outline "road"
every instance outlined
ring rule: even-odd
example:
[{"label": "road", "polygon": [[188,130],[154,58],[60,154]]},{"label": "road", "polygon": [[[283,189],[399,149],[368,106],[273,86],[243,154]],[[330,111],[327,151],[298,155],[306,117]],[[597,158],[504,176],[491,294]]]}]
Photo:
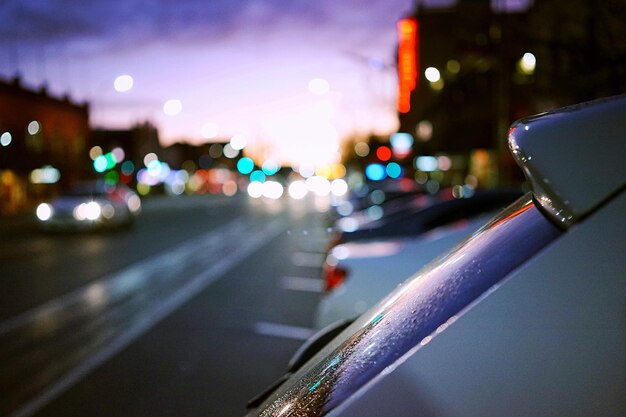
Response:
[{"label": "road", "polygon": [[283,200],[272,203],[240,196],[232,198],[210,196],[148,199],[133,230],[49,235],[38,231],[30,219],[2,219],[0,232],[0,416],[244,416],[245,402],[281,376],[293,352],[312,334],[313,314],[321,293],[320,269],[327,237],[324,215],[312,209],[312,202]]}]

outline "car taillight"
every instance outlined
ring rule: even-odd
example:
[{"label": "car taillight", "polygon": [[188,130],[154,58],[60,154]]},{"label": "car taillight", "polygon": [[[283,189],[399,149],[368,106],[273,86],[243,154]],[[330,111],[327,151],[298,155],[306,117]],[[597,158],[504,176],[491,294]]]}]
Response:
[{"label": "car taillight", "polygon": [[329,292],[341,285],[344,281],[348,274],[347,270],[337,265],[333,265],[325,264],[323,273],[324,281],[324,288],[325,292]]}]

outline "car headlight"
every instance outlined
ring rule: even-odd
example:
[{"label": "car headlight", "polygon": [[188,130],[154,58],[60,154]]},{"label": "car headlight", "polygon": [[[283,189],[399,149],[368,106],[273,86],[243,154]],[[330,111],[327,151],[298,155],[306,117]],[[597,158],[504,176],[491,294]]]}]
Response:
[{"label": "car headlight", "polygon": [[37,207],[36,212],[36,214],[39,220],[43,221],[47,221],[48,220],[52,217],[53,211],[53,210],[52,206],[46,203],[42,203]]},{"label": "car headlight", "polygon": [[76,219],[80,221],[85,220],[89,220],[93,221],[98,219],[100,217],[102,210],[100,205],[96,201],[92,201],[88,203],[83,203],[75,208],[73,214]]}]

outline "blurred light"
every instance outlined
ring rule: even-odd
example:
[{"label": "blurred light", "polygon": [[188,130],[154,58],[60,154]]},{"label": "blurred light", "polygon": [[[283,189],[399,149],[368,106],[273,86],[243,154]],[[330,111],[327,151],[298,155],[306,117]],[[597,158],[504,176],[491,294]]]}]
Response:
[{"label": "blurred light", "polygon": [[102,216],[107,219],[111,219],[114,215],[115,214],[115,210],[113,206],[112,205],[107,203],[107,204],[102,207]]},{"label": "blurred light", "polygon": [[415,159],[415,166],[418,170],[426,172],[431,172],[437,170],[438,166],[438,161],[436,157],[430,156],[420,156]]},{"label": "blurred light", "polygon": [[452,161],[450,157],[444,155],[437,157],[438,163],[438,169],[442,171],[447,171],[451,169],[452,167]]},{"label": "blurred light", "polygon": [[345,165],[341,164],[342,163],[338,163],[331,166],[331,178],[342,178],[346,176],[347,171]]},{"label": "blurred light", "polygon": [[140,211],[141,207],[141,201],[139,197],[135,194],[133,193],[128,197],[127,204],[128,207],[131,212],[136,213]]},{"label": "blurred light", "polygon": [[434,67],[427,67],[424,73],[426,78],[429,82],[434,83],[438,82],[441,78],[441,77],[440,73],[438,69]]},{"label": "blurred light", "polygon": [[310,92],[316,95],[322,95],[327,94],[330,90],[330,85],[327,80],[320,78],[316,78],[309,81],[308,88]]},{"label": "blurred light", "polygon": [[290,196],[294,199],[299,200],[303,198],[307,195],[308,191],[305,182],[301,180],[296,180],[291,183],[288,188],[288,192]]},{"label": "blurred light", "polygon": [[242,174],[246,175],[250,173],[254,170],[254,163],[252,159],[248,157],[242,157],[237,163],[237,170]]},{"label": "blurred light", "polygon": [[377,190],[373,190],[369,196],[369,199],[371,203],[375,205],[379,205],[383,203],[386,199],[386,195],[384,191],[379,189],[375,189]]},{"label": "blurred light", "polygon": [[396,179],[402,176],[402,167],[398,164],[394,162],[390,162],[386,167],[386,171],[387,175],[391,178]]},{"label": "blurred light", "polygon": [[40,123],[37,121],[31,121],[28,125],[27,130],[30,135],[36,135],[40,130]]},{"label": "blurred light", "polygon": [[103,155],[107,162],[107,169],[111,169],[115,167],[116,163],[116,161],[114,156],[112,153],[108,153],[104,155]]},{"label": "blurred light", "polygon": [[440,188],[440,183],[435,180],[431,180],[433,179],[426,181],[425,187],[428,193],[434,194],[438,192]]},{"label": "blurred light", "polygon": [[99,146],[94,146],[90,149],[89,154],[90,158],[93,160],[94,160],[99,156],[103,154],[103,151],[101,147]]},{"label": "blurred light", "polygon": [[384,210],[381,206],[377,205],[376,205],[369,207],[366,212],[369,219],[374,220],[378,220],[382,218],[384,214]]},{"label": "blurred light", "polygon": [[278,165],[275,161],[271,160],[266,160],[262,165],[262,169],[265,174],[269,176],[276,174],[279,170],[279,166]]},{"label": "blurred light", "polygon": [[353,204],[348,201],[343,201],[337,208],[337,212],[342,216],[348,216],[353,213],[354,209]]},{"label": "blurred light", "polygon": [[207,169],[212,166],[213,160],[209,155],[204,154],[199,157],[199,164],[200,168],[205,169]]},{"label": "blurred light", "polygon": [[343,217],[337,221],[337,224],[340,229],[345,232],[353,232],[357,230],[359,226],[359,223],[355,218],[351,217]]},{"label": "blurred light", "polygon": [[224,156],[230,159],[232,159],[236,158],[239,154],[239,150],[233,148],[231,144],[229,143],[224,146],[223,151]]},{"label": "blurred light", "polygon": [[263,185],[263,196],[272,199],[278,199],[282,196],[284,192],[284,188],[279,182],[273,181],[266,181]]},{"label": "blurred light", "polygon": [[123,149],[119,147],[115,147],[111,152],[113,156],[116,163],[121,163],[125,158],[125,153]]},{"label": "blurred light", "polygon": [[390,148],[386,146],[380,146],[376,151],[376,155],[380,161],[387,161],[391,159],[392,153]]},{"label": "blurred light", "polygon": [[130,175],[134,172],[135,168],[134,164],[132,161],[128,160],[126,161],[124,161],[121,166],[121,170],[124,175]]},{"label": "blurred light", "polygon": [[43,203],[39,204],[36,210],[36,214],[39,220],[44,221],[46,221],[50,219],[53,213],[53,211],[52,206],[46,203]]},{"label": "blurred light", "polygon": [[105,174],[105,182],[110,185],[115,185],[119,183],[119,174],[115,171],[110,171]]},{"label": "blurred light", "polygon": [[328,165],[317,166],[315,174],[322,177],[329,179],[331,177],[332,171],[331,167]]},{"label": "blurred light", "polygon": [[305,183],[308,190],[313,193],[321,197],[329,196],[331,189],[330,182],[325,178],[318,176],[312,176],[307,179]]},{"label": "blurred light", "polygon": [[330,190],[332,194],[339,197],[345,195],[348,191],[348,185],[346,181],[342,179],[334,179],[330,184]]},{"label": "blurred light", "polygon": [[250,175],[250,180],[251,182],[255,182],[264,183],[266,179],[266,176],[262,171],[258,170],[254,170]]},{"label": "blurred light", "polygon": [[429,177],[429,176],[427,173],[423,172],[416,172],[415,175],[415,181],[419,184],[423,185],[424,184],[428,181]]},{"label": "blurred light", "polygon": [[12,141],[12,135],[8,132],[4,132],[0,137],[0,144],[5,147],[9,145]]},{"label": "blurred light", "polygon": [[227,196],[233,196],[237,193],[238,187],[236,182],[232,180],[228,180],[223,184],[222,188],[222,192]]},{"label": "blurred light", "polygon": [[248,185],[247,192],[250,197],[255,198],[260,198],[263,194],[263,185],[262,183],[257,181],[253,181]]},{"label": "blurred light", "polygon": [[382,164],[374,163],[367,166],[365,172],[367,178],[372,181],[380,181],[386,178],[386,172],[385,168]]},{"label": "blurred light", "polygon": [[141,183],[142,182],[138,183],[136,189],[139,194],[144,196],[149,194],[151,190],[151,186],[149,184]]},{"label": "blurred light", "polygon": [[221,157],[223,153],[223,149],[222,145],[215,143],[216,144],[212,144],[209,148],[209,154],[212,158],[216,159]]},{"label": "blurred light", "polygon": [[399,132],[391,135],[390,140],[394,154],[400,157],[403,157],[407,155],[411,152],[414,141],[413,136],[409,133],[403,132]]},{"label": "blurred light", "polygon": [[418,123],[416,130],[416,134],[419,139],[424,142],[428,141],[432,138],[433,132],[433,126],[431,122],[427,120],[423,120]]},{"label": "blurred light", "polygon": [[84,220],[88,220],[95,221],[100,217],[101,213],[101,207],[96,201],[92,201],[88,203],[83,203],[75,208],[73,214],[74,218],[80,221]]},{"label": "blurred light", "polygon": [[535,70],[536,66],[536,58],[533,53],[527,52],[523,56],[518,63],[518,67],[521,72],[528,75],[533,74]]},{"label": "blurred light", "polygon": [[201,131],[202,136],[206,139],[213,139],[218,136],[219,129],[218,125],[216,123],[210,122],[203,125]]},{"label": "blurred light", "polygon": [[176,99],[170,99],[164,103],[163,108],[164,113],[169,116],[175,116],[181,113],[182,111],[182,103],[180,100]]},{"label": "blurred light", "polygon": [[34,184],[54,184],[58,182],[60,178],[60,171],[57,169],[49,165],[48,165],[38,169],[32,170],[29,176],[30,182]]},{"label": "blurred light", "polygon": [[439,79],[439,80],[430,84],[431,88],[434,90],[438,91],[442,90],[445,84],[443,79]]},{"label": "blurred light", "polygon": [[364,157],[366,156],[370,153],[370,149],[369,145],[365,142],[357,142],[359,143],[355,144],[354,150],[357,156]]},{"label": "blurred light", "polygon": [[447,60],[446,67],[447,69],[450,73],[455,74],[459,73],[460,71],[460,65],[459,61],[452,59],[448,61]]},{"label": "blurred light", "polygon": [[114,81],[114,89],[118,92],[126,92],[132,89],[134,82],[133,77],[129,75],[119,75]]},{"label": "blurred light", "polygon": [[146,154],[143,160],[143,162],[146,167],[153,161],[158,160],[158,156],[154,153],[149,153],[147,154]]},{"label": "blurred light", "polygon": [[233,149],[237,150],[241,150],[245,148],[247,144],[247,137],[241,134],[237,134],[232,137],[230,141],[230,145]]},{"label": "blurred light", "polygon": [[403,113],[408,113],[411,108],[411,94],[418,86],[420,80],[418,74],[420,51],[419,25],[416,19],[406,18],[401,20],[397,23],[398,43],[397,63],[398,73],[398,85],[397,108],[398,112]]},{"label": "blurred light", "polygon": [[304,165],[300,166],[299,171],[300,175],[305,178],[309,178],[315,174],[315,167],[311,165]]},{"label": "blurred light", "polygon": [[107,158],[103,155],[100,155],[94,160],[93,165],[96,172],[101,173],[107,170],[108,164]]}]

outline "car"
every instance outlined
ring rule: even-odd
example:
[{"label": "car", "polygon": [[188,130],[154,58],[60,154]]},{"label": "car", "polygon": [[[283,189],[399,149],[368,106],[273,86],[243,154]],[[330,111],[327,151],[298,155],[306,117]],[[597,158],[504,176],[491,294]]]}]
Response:
[{"label": "car", "polygon": [[516,188],[476,189],[469,188],[463,193],[457,194],[458,198],[450,191],[442,192],[434,196],[419,195],[408,201],[403,201],[404,205],[400,207],[393,207],[386,216],[367,221],[360,220],[362,216],[356,219],[345,217],[339,220],[331,233],[329,248],[340,244],[358,240],[397,236],[414,236],[453,222],[472,217],[497,209],[502,208],[521,196],[522,192]]},{"label": "car", "polygon": [[129,227],[133,225],[136,217],[141,212],[141,201],[138,195],[125,185],[110,185],[100,181],[89,181],[78,183],[71,187],[70,191],[48,202],[39,204],[36,210],[36,215],[39,225],[43,230],[50,231],[77,230],[88,230],[119,227]]},{"label": "car", "polygon": [[500,213],[463,243],[439,257],[352,322],[345,321],[324,330],[303,345],[278,383],[251,401],[249,416],[446,416],[626,416],[626,324],[624,313],[626,309],[626,165],[624,161],[624,139],[626,135],[626,94],[560,109],[514,122],[508,136],[509,148],[531,184],[531,191]]},{"label": "car", "polygon": [[359,240],[334,247],[325,262],[323,270],[324,287],[325,292],[316,309],[315,316],[315,329],[321,329],[339,320],[354,318],[376,303],[379,299],[444,251],[455,245],[484,224],[493,213],[465,219],[435,229],[424,234],[413,237],[390,238],[377,240]]}]

